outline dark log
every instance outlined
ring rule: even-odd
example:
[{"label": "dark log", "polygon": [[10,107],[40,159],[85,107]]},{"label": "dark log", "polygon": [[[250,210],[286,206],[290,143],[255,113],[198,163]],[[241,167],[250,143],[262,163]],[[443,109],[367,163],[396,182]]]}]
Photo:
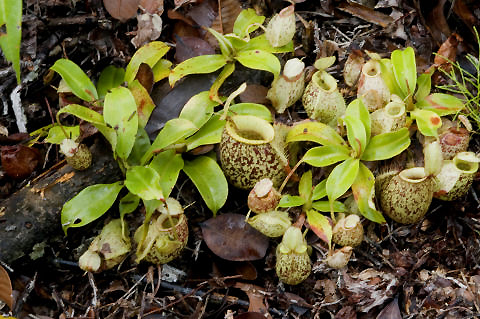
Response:
[{"label": "dark log", "polygon": [[30,253],[34,245],[54,236],[62,235],[60,215],[63,204],[77,194],[87,186],[100,183],[112,183],[122,179],[122,175],[117,163],[113,159],[110,147],[101,142],[97,142],[91,149],[93,156],[93,162],[91,167],[84,171],[77,171],[66,165],[43,176],[31,185],[26,186],[0,203],[0,261],[10,263],[25,255]]}]

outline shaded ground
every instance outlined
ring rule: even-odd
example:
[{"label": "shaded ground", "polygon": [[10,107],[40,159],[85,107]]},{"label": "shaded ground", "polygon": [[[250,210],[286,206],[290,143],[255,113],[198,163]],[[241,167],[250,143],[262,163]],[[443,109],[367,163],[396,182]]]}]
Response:
[{"label": "shaded ground", "polygon": [[[327,249],[311,235],[313,272],[305,282],[297,286],[280,285],[274,271],[276,241],[272,239],[266,258],[252,262],[229,262],[216,257],[204,244],[199,224],[212,216],[189,179],[181,175],[172,195],[185,205],[190,227],[189,245],[180,258],[163,267],[135,264],[132,257],[125,260],[120,267],[100,274],[86,275],[74,264],[104,223],[105,218],[81,229],[71,229],[68,237],[58,236],[47,240],[38,259],[23,258],[8,265],[16,296],[15,315],[20,318],[60,318],[74,317],[125,318],[140,316],[147,318],[230,318],[247,311],[267,311],[274,318],[480,318],[480,241],[479,182],[475,182],[469,194],[462,200],[450,203],[434,201],[424,220],[416,225],[402,226],[389,220],[387,226],[365,222],[366,240],[356,249],[348,267],[342,270],[331,270],[322,262]],[[362,1],[376,6],[374,10],[367,10],[346,1],[309,1],[296,4],[296,11],[306,24],[297,19],[296,55],[303,57],[307,65],[312,65],[317,57],[335,55],[340,63],[329,72],[339,79],[348,54],[355,49],[389,53],[399,47],[414,46],[418,57],[417,64],[420,73],[433,63],[433,54],[454,31],[464,40],[458,44],[457,55],[460,62],[467,52],[478,56],[472,27],[480,22],[480,5],[474,1],[434,1],[429,5],[416,1],[387,0],[381,1]],[[123,67],[136,50],[130,42],[138,27],[135,19],[123,23],[110,17],[100,2],[28,1],[25,8],[22,54],[24,77],[31,76],[32,80],[23,87],[22,98],[27,118],[27,130],[31,132],[52,122],[50,113],[58,111],[58,97],[51,85],[56,85],[58,79],[51,81],[48,69],[58,58],[67,56],[94,77],[110,63]],[[168,58],[179,61],[198,53],[198,40],[203,34],[196,25],[218,24],[218,3],[205,1],[198,3],[184,3],[175,15],[171,11],[176,5],[170,1],[164,2],[163,28],[160,40],[177,44],[177,54],[171,49]],[[58,161],[57,149],[38,144],[46,163],[26,179],[14,180],[3,173],[0,179],[1,196],[5,199]],[[231,188],[227,204],[220,212],[247,213],[246,203],[247,193]],[[282,1],[245,2],[244,7],[251,6],[267,16],[286,6]],[[1,69],[4,79],[0,85],[0,95],[4,103],[9,103],[9,94],[14,87],[15,77],[3,70],[4,62]],[[1,118],[0,122],[11,134],[17,132],[16,120],[10,108]],[[224,28],[233,21],[229,14],[237,4],[234,0],[221,3]],[[299,106],[289,114],[294,120],[307,117]],[[478,135],[474,134],[470,147],[475,152],[479,151]],[[350,89],[341,87],[346,96],[354,96]],[[130,219],[130,223],[138,223],[141,215]],[[179,41],[175,34],[191,39]],[[258,318],[251,314],[240,318]],[[3,144],[16,142],[4,139]]]}]

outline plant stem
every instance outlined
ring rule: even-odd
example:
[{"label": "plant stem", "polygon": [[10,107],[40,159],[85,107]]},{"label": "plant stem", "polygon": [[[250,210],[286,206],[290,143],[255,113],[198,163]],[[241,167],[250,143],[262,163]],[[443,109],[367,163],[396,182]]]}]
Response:
[{"label": "plant stem", "polygon": [[286,177],[279,189],[279,191],[281,194],[288,181],[294,173],[301,163],[303,163],[303,161],[301,159],[290,171],[288,175]]}]

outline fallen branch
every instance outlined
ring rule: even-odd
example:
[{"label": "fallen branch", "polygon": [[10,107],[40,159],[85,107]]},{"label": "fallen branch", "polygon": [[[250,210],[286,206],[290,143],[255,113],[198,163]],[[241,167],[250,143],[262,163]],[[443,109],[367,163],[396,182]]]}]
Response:
[{"label": "fallen branch", "polygon": [[62,205],[87,186],[99,183],[111,183],[122,179],[121,173],[116,163],[111,156],[110,148],[101,142],[97,142],[91,149],[94,160],[92,166],[84,171],[75,171],[68,165],[43,176],[31,185],[26,186],[0,203],[0,260],[6,263],[10,263],[21,257],[30,253],[33,246],[55,235],[62,234],[60,215]]}]

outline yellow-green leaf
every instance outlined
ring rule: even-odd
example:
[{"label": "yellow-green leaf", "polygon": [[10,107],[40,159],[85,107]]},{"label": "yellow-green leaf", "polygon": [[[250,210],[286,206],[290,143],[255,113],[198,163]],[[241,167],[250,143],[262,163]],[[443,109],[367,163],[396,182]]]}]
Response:
[{"label": "yellow-green leaf", "polygon": [[338,198],[344,194],[351,186],[355,180],[357,176],[359,168],[359,160],[357,159],[350,158],[335,167],[330,174],[327,179],[326,185],[326,189],[329,200],[331,203]]},{"label": "yellow-green leaf", "polygon": [[215,71],[219,69],[226,64],[229,60],[228,58],[222,55],[217,54],[215,55],[203,55],[191,58],[177,65],[171,72],[169,76],[169,82],[172,87],[174,86],[176,82],[185,76],[192,74],[201,74],[210,73]]},{"label": "yellow-green leaf", "polygon": [[88,77],[78,65],[71,61],[66,59],[60,59],[55,62],[55,64],[50,68],[60,74],[75,95],[81,99],[85,101],[90,102],[98,98],[97,90],[91,81]]},{"label": "yellow-green leaf", "polygon": [[124,81],[126,81],[129,85],[135,78],[139,67],[141,63],[147,63],[152,69],[160,59],[168,52],[169,48],[165,43],[159,41],[155,41],[147,44],[138,49],[133,56],[126,68]]}]

